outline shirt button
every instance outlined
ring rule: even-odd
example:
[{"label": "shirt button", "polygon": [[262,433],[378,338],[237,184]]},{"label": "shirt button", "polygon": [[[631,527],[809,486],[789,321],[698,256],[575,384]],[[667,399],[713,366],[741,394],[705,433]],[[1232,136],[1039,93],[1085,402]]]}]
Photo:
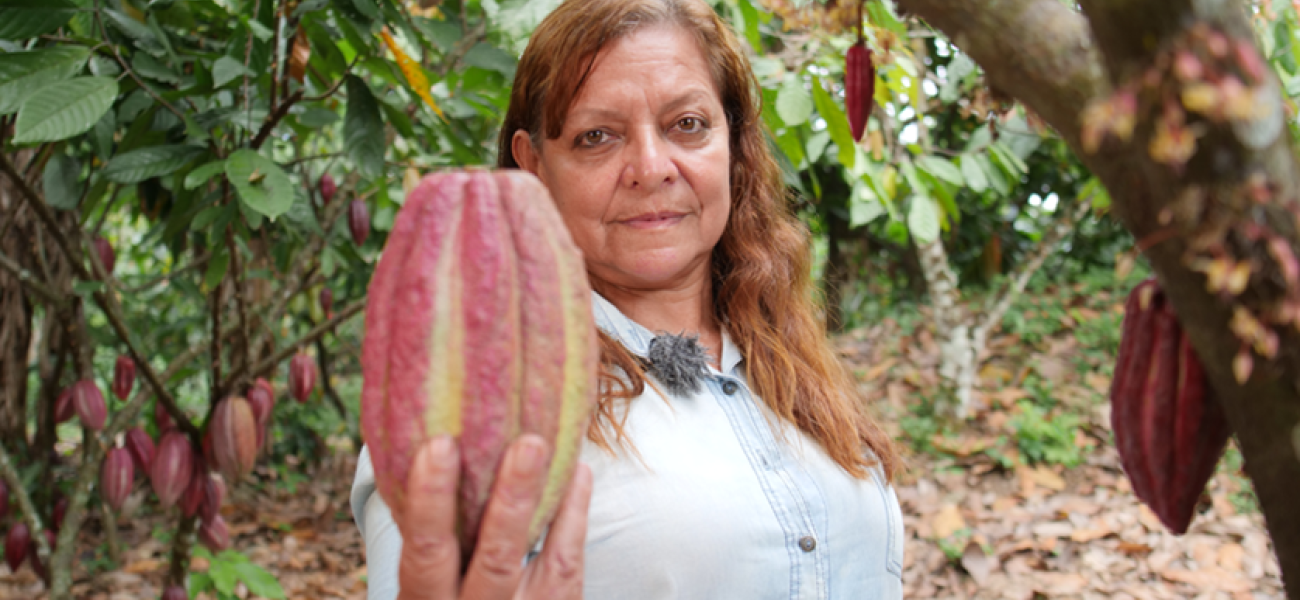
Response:
[{"label": "shirt button", "polygon": [[816,541],[814,537],[810,536],[803,536],[798,543],[800,548],[805,552],[812,552],[816,546]]},{"label": "shirt button", "polygon": [[727,395],[734,395],[738,389],[739,385],[735,382],[729,380],[723,383],[722,388],[723,392]]}]

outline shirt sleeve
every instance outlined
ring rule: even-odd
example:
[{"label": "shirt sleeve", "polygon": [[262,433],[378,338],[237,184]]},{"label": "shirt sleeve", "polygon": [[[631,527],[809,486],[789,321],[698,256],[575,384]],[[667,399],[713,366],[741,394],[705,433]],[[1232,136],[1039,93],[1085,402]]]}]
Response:
[{"label": "shirt sleeve", "polygon": [[350,499],[353,517],[364,539],[366,553],[368,600],[395,600],[399,591],[398,577],[402,543],[400,532],[392,518],[389,508],[376,491],[374,472],[368,453],[368,449],[363,447],[359,459]]}]

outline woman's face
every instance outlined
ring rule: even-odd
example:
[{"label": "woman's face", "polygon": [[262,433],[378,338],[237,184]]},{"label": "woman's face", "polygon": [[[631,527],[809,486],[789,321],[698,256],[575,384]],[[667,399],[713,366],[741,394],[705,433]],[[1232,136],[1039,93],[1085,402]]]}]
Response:
[{"label": "woman's face", "polygon": [[526,132],[516,131],[511,144],[518,164],[537,175],[549,189],[575,241],[584,254],[594,284],[617,286],[634,290],[681,288],[708,281],[711,252],[723,233],[729,214],[730,200],[728,128],[719,95],[702,52],[691,34],[678,27],[660,26],[641,29],[610,44],[599,53],[588,78],[568,114],[559,138],[543,140],[540,152],[533,147]]}]

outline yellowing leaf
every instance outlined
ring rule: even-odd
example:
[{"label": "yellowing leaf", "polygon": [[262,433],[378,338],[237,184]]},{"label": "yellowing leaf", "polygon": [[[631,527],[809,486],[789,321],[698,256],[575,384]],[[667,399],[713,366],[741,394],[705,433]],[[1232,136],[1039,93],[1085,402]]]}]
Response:
[{"label": "yellowing leaf", "polygon": [[393,54],[397,63],[407,82],[411,87],[437,115],[445,121],[446,117],[433,100],[430,93],[430,84],[420,64],[402,51],[386,28],[380,34],[386,45]]}]

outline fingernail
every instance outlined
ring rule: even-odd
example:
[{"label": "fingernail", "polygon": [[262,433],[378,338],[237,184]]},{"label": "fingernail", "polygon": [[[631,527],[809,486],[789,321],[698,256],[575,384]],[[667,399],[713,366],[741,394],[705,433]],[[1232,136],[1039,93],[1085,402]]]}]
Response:
[{"label": "fingernail", "polygon": [[517,450],[516,461],[517,459],[516,468],[521,475],[531,475],[537,473],[540,469],[545,457],[545,446],[543,442],[534,437],[527,437],[520,442]]},{"label": "fingernail", "polygon": [[445,461],[450,457],[454,449],[454,443],[450,435],[445,434],[441,434],[432,438],[427,447],[428,456],[435,461]]}]

